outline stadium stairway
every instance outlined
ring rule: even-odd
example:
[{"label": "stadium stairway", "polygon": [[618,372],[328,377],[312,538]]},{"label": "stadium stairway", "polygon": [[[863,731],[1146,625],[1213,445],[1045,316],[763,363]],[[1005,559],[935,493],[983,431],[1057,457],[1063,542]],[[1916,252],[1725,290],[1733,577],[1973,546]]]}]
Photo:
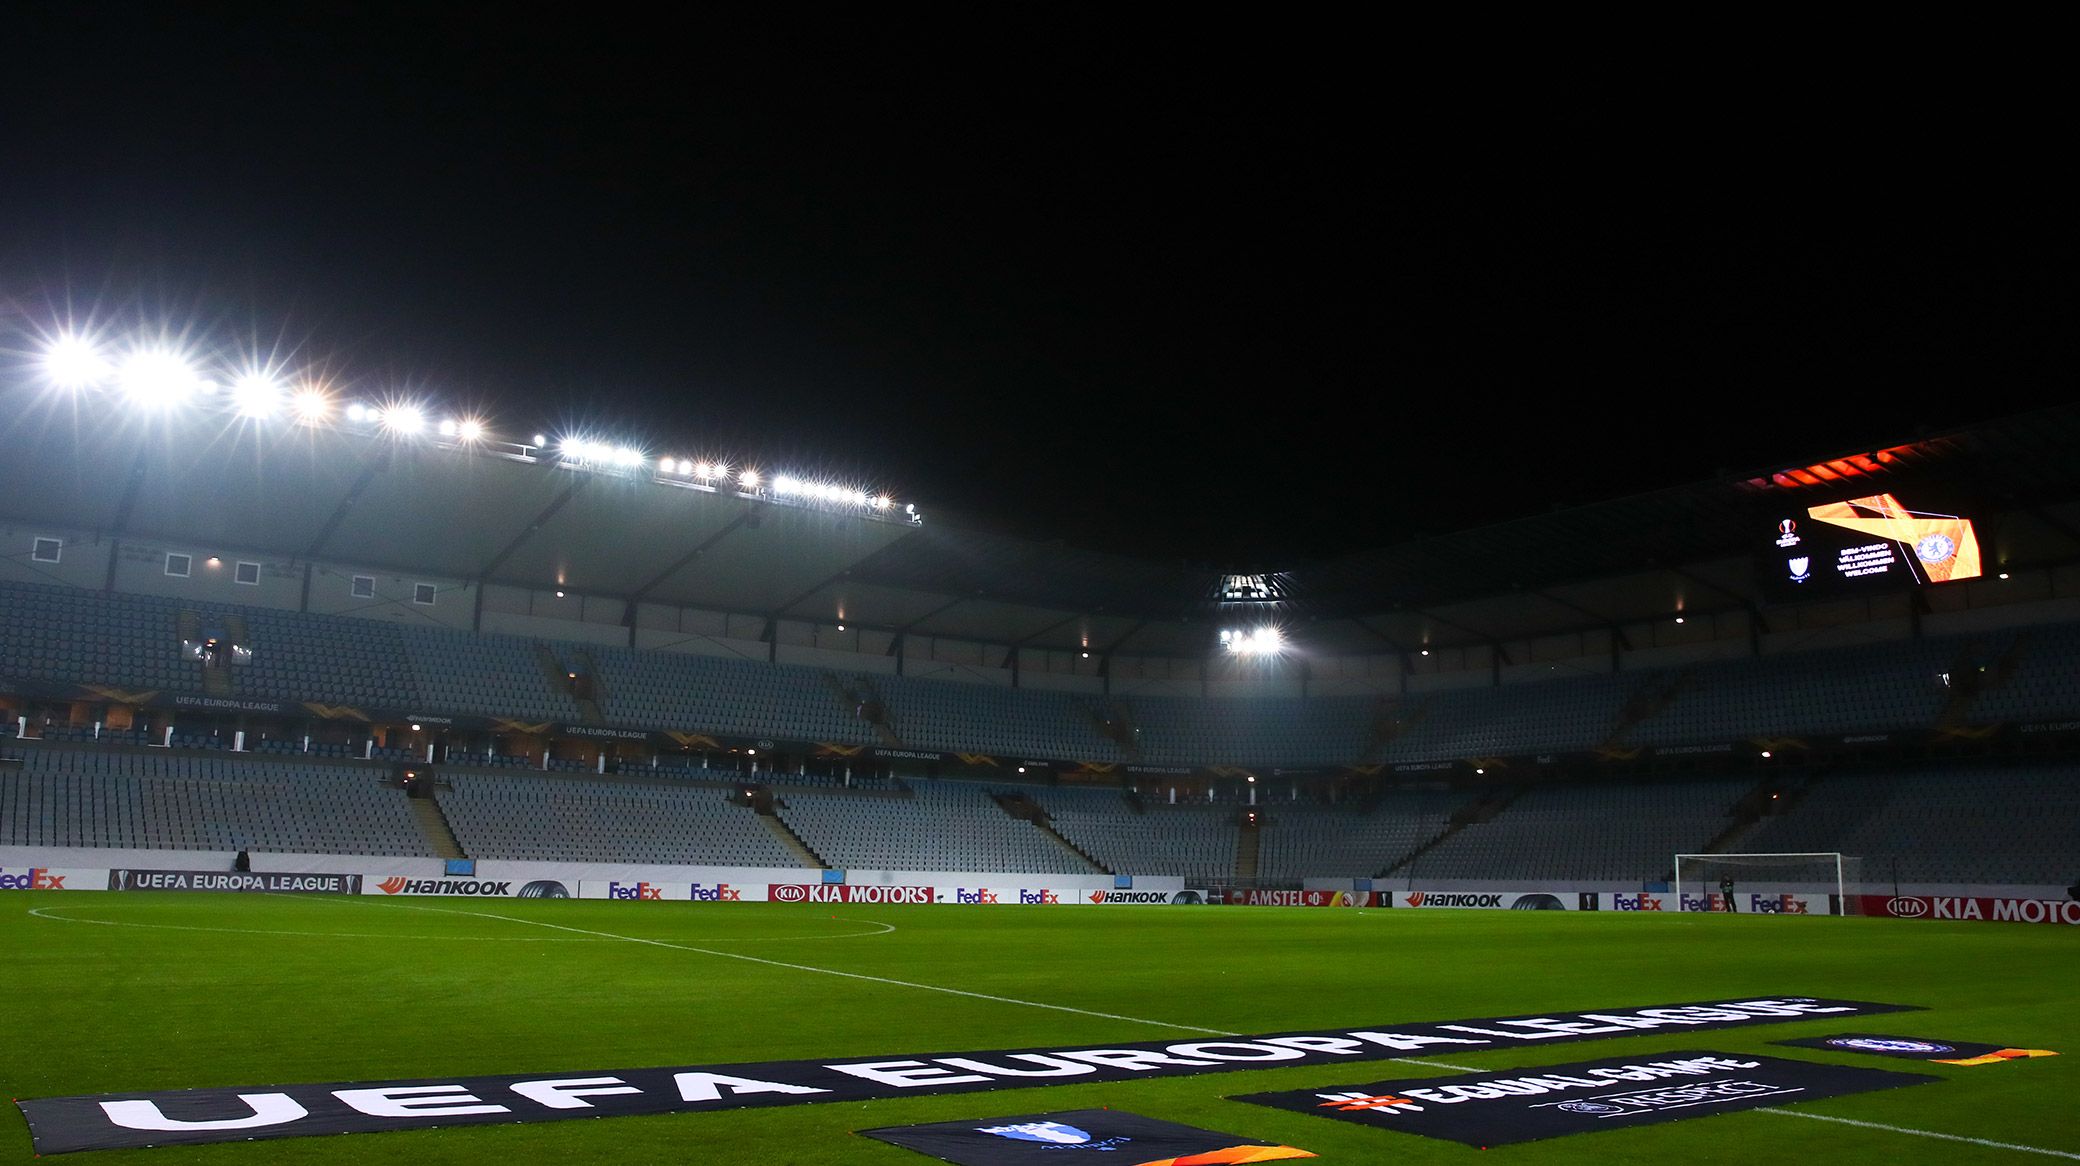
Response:
[{"label": "stadium stairway", "polygon": [[1488,821],[1500,813],[1525,792],[1525,786],[1515,786],[1501,792],[1484,792],[1471,803],[1452,813],[1444,829],[1400,858],[1377,872],[1374,877],[1384,877],[1397,871],[1412,874],[1414,865],[1421,856],[1444,842],[1466,826]]},{"label": "stadium stairway", "polygon": [[606,724],[605,710],[608,697],[602,672],[592,653],[580,647],[573,654],[583,681],[583,687],[573,686],[572,695],[579,709],[583,723],[590,725]]},{"label": "stadium stairway", "polygon": [[459,859],[467,857],[438,803],[433,796],[414,798],[406,796],[414,818],[433,855],[445,859]]},{"label": "stadium stairway", "polygon": [[1255,823],[1242,825],[1238,832],[1235,874],[1238,884],[1246,886],[1254,885],[1259,873],[1260,829]]},{"label": "stadium stairway", "polygon": [[992,793],[991,798],[1009,817],[1030,823],[1043,836],[1053,841],[1095,871],[1106,873],[1115,873],[1053,828],[1046,808],[1026,793]]},{"label": "stadium stairway", "polygon": [[905,743],[895,729],[887,701],[870,680],[862,676],[846,680],[831,672],[822,672],[824,681],[847,714],[868,724],[883,743],[892,747],[903,747]]},{"label": "stadium stairway", "polygon": [[772,797],[768,796],[754,801],[752,807],[763,824],[776,839],[800,860],[805,868],[820,869],[829,869],[829,864],[776,813]]}]

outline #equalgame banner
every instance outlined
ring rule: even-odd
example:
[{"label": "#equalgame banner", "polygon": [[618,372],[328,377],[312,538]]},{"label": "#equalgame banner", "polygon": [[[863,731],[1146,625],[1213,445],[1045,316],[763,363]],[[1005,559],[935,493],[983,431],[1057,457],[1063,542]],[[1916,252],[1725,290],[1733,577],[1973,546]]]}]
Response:
[{"label": "#equalgame banner", "polygon": [[1675,1030],[1716,1029],[1827,1018],[1840,1020],[1912,1010],[1911,1006],[1799,997],[1774,997],[1459,1021],[1392,1023],[1365,1028],[1109,1045],[487,1076],[452,1076],[378,1082],[216,1087],[20,1100],[19,1104],[39,1154],[478,1124],[530,1122],[959,1093],[1070,1083],[1098,1083],[1271,1067],[1297,1067],[1570,1042]]},{"label": "#equalgame banner", "polygon": [[1601,1130],[1633,1127],[1943,1080],[1938,1077],[1752,1055],[1694,1050],[1413,1080],[1401,1079],[1349,1086],[1240,1095],[1236,1100],[1484,1148]]}]

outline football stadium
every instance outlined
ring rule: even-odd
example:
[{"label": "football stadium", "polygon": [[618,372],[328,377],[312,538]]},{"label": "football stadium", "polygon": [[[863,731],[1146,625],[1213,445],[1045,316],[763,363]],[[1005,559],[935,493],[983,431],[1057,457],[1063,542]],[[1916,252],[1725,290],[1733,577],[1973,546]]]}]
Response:
[{"label": "football stadium", "polygon": [[561,431],[417,396],[310,383],[197,346],[53,329],[3,391],[11,431],[0,480],[0,937],[10,997],[0,1156],[167,1163],[810,1162],[1457,1162],[1486,1149],[1525,1162],[2080,1161],[2080,460],[2080,407],[2064,406],[1832,453],[1785,446],[1782,462],[1245,575],[1010,536],[933,517],[933,500],[653,433]]}]

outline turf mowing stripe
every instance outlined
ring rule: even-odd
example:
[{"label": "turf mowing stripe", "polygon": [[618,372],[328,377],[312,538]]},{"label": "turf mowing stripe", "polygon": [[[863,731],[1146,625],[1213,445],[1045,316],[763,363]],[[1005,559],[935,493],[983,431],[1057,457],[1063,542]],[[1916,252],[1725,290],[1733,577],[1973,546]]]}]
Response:
[{"label": "turf mowing stripe", "polygon": [[1855,1119],[1784,1109],[1766,1109],[1753,1111],[1830,1122],[1883,1131],[1972,1144],[1980,1146],[2075,1160],[2080,1160],[2080,1153],[2002,1142],[1974,1137],[1897,1126]]}]

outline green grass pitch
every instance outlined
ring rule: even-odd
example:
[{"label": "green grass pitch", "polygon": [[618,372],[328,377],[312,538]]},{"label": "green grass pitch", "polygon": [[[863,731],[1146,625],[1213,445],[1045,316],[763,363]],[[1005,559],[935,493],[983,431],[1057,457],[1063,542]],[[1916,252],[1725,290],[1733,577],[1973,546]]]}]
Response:
[{"label": "green grass pitch", "polygon": [[[1742,1113],[1488,1150],[1516,1162],[2026,1162],[2080,1157],[2080,928],[1856,919],[1453,911],[1139,907],[888,907],[23,892],[0,896],[7,1039],[0,1043],[0,1089],[20,1098],[133,1090],[602,1069],[1155,1040],[1182,1033],[1157,1026],[786,968],[529,924],[524,920],[1095,1012],[1248,1034],[1773,995],[1814,995],[1921,1005],[1929,1010],[1845,1023],[1820,1020],[1437,1057],[1488,1069],[1698,1047],[1933,1073],[1945,1082],[1794,1106],[1814,1113],[2060,1152],[2056,1156],[1765,1113]],[[1438,1069],[1379,1061],[1128,1082],[730,1112],[427,1130],[84,1154],[76,1160],[156,1164],[645,1162],[924,1164],[928,1159],[850,1133],[875,1126],[1107,1106],[1315,1150],[1326,1163],[1457,1162],[1481,1150],[1223,1100],[1228,1094],[1438,1075]],[[1847,1028],[2055,1049],[2064,1056],[1964,1069],[1768,1045]],[[0,1161],[30,1159],[30,1140],[18,1110],[0,1116]]]}]

